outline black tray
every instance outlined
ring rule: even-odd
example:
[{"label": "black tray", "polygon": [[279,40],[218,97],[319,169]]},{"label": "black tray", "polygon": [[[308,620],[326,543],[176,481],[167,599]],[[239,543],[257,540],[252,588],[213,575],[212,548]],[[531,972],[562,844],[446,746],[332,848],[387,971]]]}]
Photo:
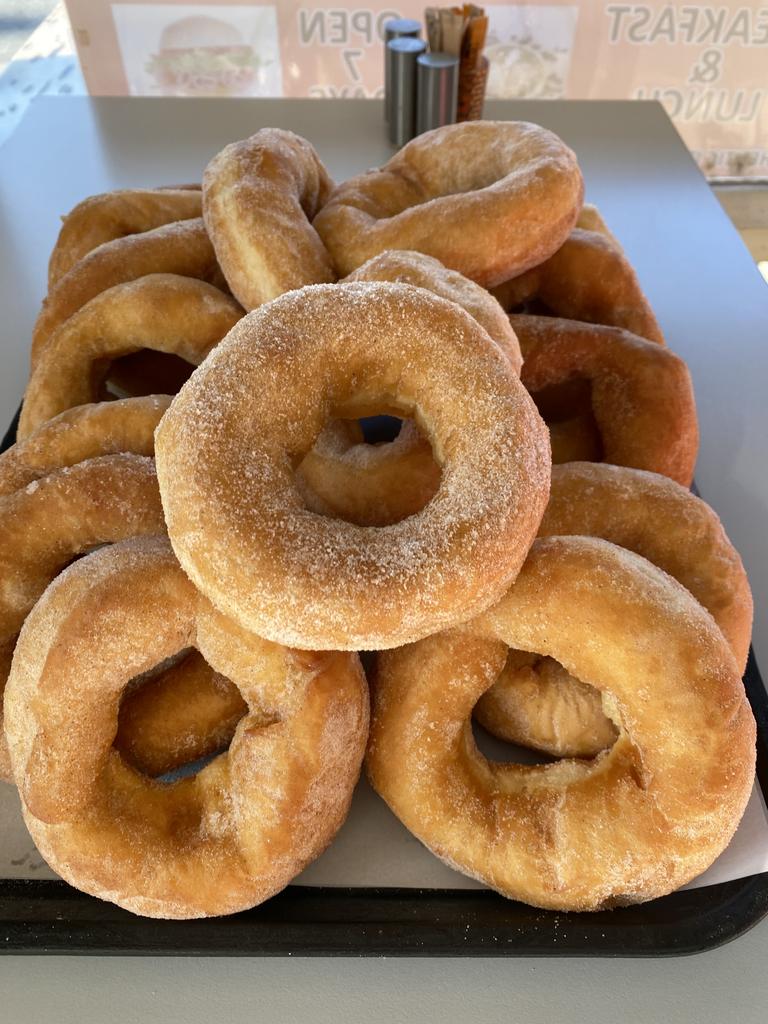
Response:
[{"label": "black tray", "polygon": [[[139,917],[75,890],[63,881],[0,880],[0,950],[8,953],[200,955],[507,956],[661,956],[691,954],[714,948],[744,933],[768,913],[768,872],[729,882],[680,892],[636,906],[589,914],[542,911],[505,899],[492,891],[290,887],[254,910],[222,918],[193,921],[157,921]],[[752,650],[743,681],[757,722],[757,778],[764,794],[768,793],[768,698]],[[15,440],[18,413],[0,445],[3,451]]]}]

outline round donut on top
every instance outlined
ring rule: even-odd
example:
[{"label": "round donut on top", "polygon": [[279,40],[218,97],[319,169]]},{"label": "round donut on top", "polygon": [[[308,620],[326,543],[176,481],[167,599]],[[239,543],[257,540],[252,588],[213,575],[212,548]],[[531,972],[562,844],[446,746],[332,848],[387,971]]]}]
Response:
[{"label": "round donut on top", "polygon": [[[182,565],[198,587],[223,612],[260,636],[303,649],[365,650],[395,647],[459,622],[498,599],[517,574],[540,523],[549,492],[551,456],[546,427],[506,356],[473,317],[455,304],[406,284],[358,282],[338,285],[316,285],[287,294],[243,318],[188,381],[161,422],[156,437],[156,460],[169,536]],[[376,529],[321,516],[307,509],[294,471],[329,421],[383,413],[412,417],[429,440],[442,471],[439,489],[422,511],[399,522]]]}]

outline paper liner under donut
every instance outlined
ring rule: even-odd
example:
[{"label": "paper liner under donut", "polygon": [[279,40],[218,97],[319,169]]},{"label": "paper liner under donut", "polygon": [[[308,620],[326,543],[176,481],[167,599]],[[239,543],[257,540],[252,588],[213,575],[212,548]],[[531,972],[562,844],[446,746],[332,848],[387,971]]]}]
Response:
[{"label": "paper liner under donut", "polygon": [[[493,602],[514,578],[538,526],[548,492],[550,464],[546,433],[533,405],[501,352],[475,320],[454,304],[407,285],[377,283],[313,286],[284,296],[244,318],[188,381],[163,419],[156,437],[158,474],[171,541],[185,569],[207,597],[244,627],[293,647],[360,650],[395,646],[459,621]],[[409,520],[377,530],[314,515],[305,509],[292,471],[329,419],[398,411],[414,417],[429,438],[442,469],[441,487],[427,507]]]},{"label": "paper liner under donut", "polygon": [[[554,910],[592,910],[653,899],[675,890],[705,870],[728,844],[744,811],[754,779],[755,725],[732,653],[711,618],[682,586],[636,555],[591,537],[538,539],[514,585],[495,607],[466,626],[378,656],[367,770],[372,783],[403,823],[441,859],[512,898]],[[572,674],[598,688],[620,734],[611,749],[592,762],[569,760],[536,767],[490,762],[477,751],[469,718],[475,703],[502,670],[508,646],[552,656]]]},{"label": "paper liner under donut", "polygon": [[339,185],[313,223],[328,249],[340,275],[346,275],[373,256],[389,249],[411,249],[430,255],[485,287],[496,285],[543,262],[563,244],[575,222],[583,199],[583,183],[574,153],[554,134],[539,126],[523,122],[478,121],[441,127],[418,136],[407,144],[380,169],[361,174]]},{"label": "paper liner under donut", "polygon": [[[290,651],[246,633],[215,611],[184,576],[165,540],[144,539],[104,548],[72,565],[53,583],[26,622],[19,642],[7,694],[8,737],[25,820],[38,849],[53,869],[77,887],[142,915],[182,919],[218,915],[250,908],[281,889],[326,847],[345,818],[360,767],[368,724],[367,687],[356,655]],[[236,682],[249,707],[227,751],[190,778],[160,785],[129,768],[112,746],[120,694],[128,679],[193,643],[213,667]]]}]

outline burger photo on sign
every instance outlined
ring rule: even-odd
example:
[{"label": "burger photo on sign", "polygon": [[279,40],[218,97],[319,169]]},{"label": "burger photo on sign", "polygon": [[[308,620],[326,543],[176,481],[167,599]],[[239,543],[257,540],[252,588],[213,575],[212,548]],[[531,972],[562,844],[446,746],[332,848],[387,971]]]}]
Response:
[{"label": "burger photo on sign", "polygon": [[165,27],[160,35],[158,52],[152,55],[146,65],[146,70],[155,80],[163,95],[170,96],[241,96],[251,92],[256,81],[258,68],[264,63],[234,26],[217,18],[197,16],[183,18]]}]

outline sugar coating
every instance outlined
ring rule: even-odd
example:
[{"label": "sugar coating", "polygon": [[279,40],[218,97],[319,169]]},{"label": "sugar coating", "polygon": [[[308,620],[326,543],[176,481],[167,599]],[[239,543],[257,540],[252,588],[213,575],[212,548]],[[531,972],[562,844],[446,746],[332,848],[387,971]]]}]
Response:
[{"label": "sugar coating", "polygon": [[[746,573],[715,512],[687,489],[665,477],[640,470],[604,464],[574,462],[553,468],[551,497],[539,531],[540,536],[586,535],[602,538],[649,560],[683,585],[712,616],[731,647],[741,672],[745,668],[751,636],[752,597]],[[551,659],[521,656],[510,654],[501,677],[480,700],[475,714],[488,730],[504,739],[558,755],[591,757],[612,744],[616,736],[606,718],[604,700],[592,687],[586,687]]]},{"label": "sugar coating", "polygon": [[544,306],[552,316],[622,328],[639,336],[663,345],[664,337],[648,300],[643,292],[635,272],[616,241],[601,221],[598,228],[589,217],[589,229],[583,226],[584,206],[574,229],[561,247],[541,264],[493,289],[493,294],[508,312],[522,312],[533,303]]},{"label": "sugar coating", "polygon": [[264,128],[247,139],[228,145],[210,161],[203,174],[203,204],[205,221],[219,261],[233,293],[248,311],[290,290],[310,283],[334,281],[335,276],[330,258],[311,221],[331,193],[333,183],[314,149],[308,141],[287,130]]},{"label": "sugar coating", "polygon": [[382,169],[353,177],[338,187],[313,222],[341,274],[347,274],[373,256],[388,249],[412,249],[439,259],[444,265],[489,288],[541,263],[563,244],[575,222],[583,199],[583,183],[575,155],[557,136],[539,126],[523,122],[476,121],[442,127],[423,134],[405,145]]},{"label": "sugar coating", "polygon": [[699,437],[695,402],[690,374],[684,361],[661,345],[636,336],[623,329],[546,316],[514,314],[509,317],[520,342],[524,358],[522,380],[531,393],[575,379],[589,380],[591,384],[591,410],[599,430],[605,462],[661,473],[687,486],[691,483],[698,449]]},{"label": "sugar coating", "polygon": [[439,260],[419,252],[404,250],[388,250],[370,259],[344,280],[351,281],[386,281],[404,283],[427,289],[437,295],[457,303],[480,323],[505,354],[516,373],[520,373],[522,359],[518,341],[502,308],[489,292],[463,275],[444,266]]},{"label": "sugar coating", "polygon": [[46,298],[34,327],[32,343],[32,361],[33,367],[58,328],[70,317],[92,299],[113,286],[138,279],[148,274],[169,273],[216,283],[223,283],[213,249],[201,217],[196,217],[162,225],[153,229],[104,242],[86,255],[59,279]]},{"label": "sugar coating", "polygon": [[69,408],[97,400],[112,361],[145,348],[177,355],[193,365],[198,365],[242,315],[242,309],[234,299],[209,283],[176,274],[152,273],[113,286],[95,296],[61,325],[38,356],[27,388],[19,422],[19,438],[25,438],[44,422]]},{"label": "sugar coating", "polygon": [[65,216],[49,262],[48,286],[50,290],[85,256],[99,246],[129,235],[154,229],[166,224],[200,217],[202,210],[201,192],[195,189],[127,189],[108,192],[86,198]]},{"label": "sugar coating", "polygon": [[[537,527],[547,496],[550,471],[548,441],[543,424],[504,356],[475,321],[455,305],[412,286],[376,282],[310,287],[289,294],[244,318],[183,388],[158,428],[156,440],[159,479],[171,540],[185,570],[218,607],[260,634],[290,646],[323,649],[371,649],[394,646],[453,623],[494,602],[515,576]],[[416,417],[443,468],[440,489],[426,508],[408,520],[379,529],[318,517],[303,506],[292,468],[311,447],[326,421],[338,415],[357,415],[388,400]]]}]

